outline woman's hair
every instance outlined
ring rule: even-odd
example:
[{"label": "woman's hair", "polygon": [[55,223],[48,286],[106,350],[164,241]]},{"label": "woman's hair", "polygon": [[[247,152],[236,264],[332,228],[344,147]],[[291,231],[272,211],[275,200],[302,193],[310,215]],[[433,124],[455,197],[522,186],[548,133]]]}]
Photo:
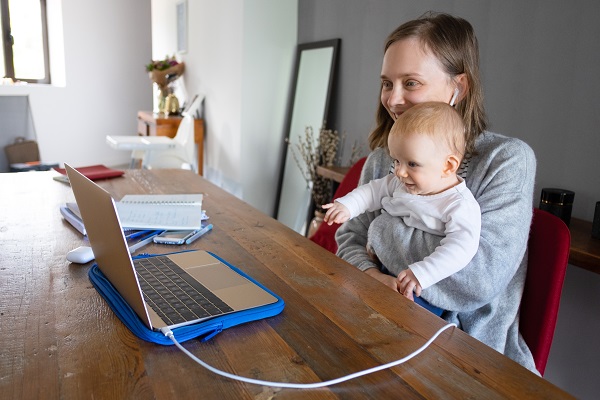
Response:
[{"label": "woman's hair", "polygon": [[[464,19],[441,13],[428,12],[417,19],[404,23],[389,35],[386,41],[384,52],[395,42],[409,38],[416,38],[420,40],[424,48],[432,52],[451,79],[464,73],[468,81],[468,90],[463,100],[457,103],[456,108],[463,119],[465,125],[466,143],[466,153],[473,153],[475,140],[487,127],[487,120],[483,104],[483,95],[479,72],[479,59],[478,42],[471,24]],[[370,148],[387,147],[387,137],[394,122],[380,100],[376,116],[376,126],[369,136],[369,142]]]},{"label": "woman's hair", "polygon": [[420,103],[415,105],[400,115],[390,130],[389,137],[398,137],[404,135],[419,134],[429,136],[438,147],[455,155],[461,160],[465,156],[466,141],[464,125],[462,118],[456,110],[448,104],[436,101]]}]

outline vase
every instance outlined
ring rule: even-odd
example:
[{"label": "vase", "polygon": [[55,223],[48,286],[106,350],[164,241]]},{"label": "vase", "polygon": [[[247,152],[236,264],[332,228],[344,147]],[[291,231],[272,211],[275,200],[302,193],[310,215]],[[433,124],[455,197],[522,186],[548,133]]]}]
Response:
[{"label": "vase", "polygon": [[168,94],[168,87],[162,87],[156,83],[153,83],[153,90],[155,98],[153,105],[153,113],[158,114],[164,114],[166,110],[165,105],[166,107],[166,98]]},{"label": "vase", "polygon": [[179,103],[177,98],[173,93],[169,93],[166,97],[165,99],[164,112],[168,115],[178,115],[179,113]]},{"label": "vase", "polygon": [[308,238],[312,237],[317,231],[320,226],[323,222],[323,221],[325,214],[324,212],[317,210],[314,213],[314,217],[311,221],[308,228],[307,237]]},{"label": "vase", "polygon": [[157,111],[158,114],[166,114],[166,97],[160,90],[157,99],[158,106]]}]

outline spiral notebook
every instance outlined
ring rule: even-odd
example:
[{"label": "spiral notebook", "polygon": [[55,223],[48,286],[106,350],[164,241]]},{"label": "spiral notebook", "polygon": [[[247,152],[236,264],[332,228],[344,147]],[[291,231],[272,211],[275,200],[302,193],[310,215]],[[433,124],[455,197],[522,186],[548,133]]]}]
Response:
[{"label": "spiral notebook", "polygon": [[183,205],[200,206],[201,208],[203,198],[203,194],[142,194],[138,195],[132,194],[134,195],[126,195],[117,203],[138,204],[174,205]]},{"label": "spiral notebook", "polygon": [[202,214],[202,194],[152,194],[150,195],[126,195],[120,201],[116,202],[117,211],[123,227],[127,229],[154,229],[177,230],[193,230],[201,228]]}]

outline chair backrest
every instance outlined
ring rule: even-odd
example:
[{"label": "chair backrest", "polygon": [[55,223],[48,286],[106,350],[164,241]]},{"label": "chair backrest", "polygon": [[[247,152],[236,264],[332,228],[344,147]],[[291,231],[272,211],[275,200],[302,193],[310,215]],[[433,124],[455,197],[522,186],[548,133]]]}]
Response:
[{"label": "chair backrest", "polygon": [[187,115],[182,118],[176,133],[172,140],[173,146],[167,149],[160,149],[146,150],[142,162],[143,167],[148,169],[177,168],[190,169],[196,171],[195,143],[194,138],[195,131],[194,120],[191,116]]},{"label": "chair backrest", "polygon": [[196,161],[195,152],[195,127],[194,114],[197,110],[202,100],[198,95],[196,95],[182,113],[182,119],[174,139],[185,155],[184,158],[190,165],[194,166]]},{"label": "chair backrest", "polygon": [[[363,166],[366,160],[366,156],[359,160],[351,167],[334,193],[334,199],[341,197],[348,193],[357,187]],[[317,230],[314,235],[309,239],[318,244],[322,247],[335,254],[337,251],[337,244],[335,240],[335,234],[340,225],[336,224],[329,225],[325,223],[322,223]]]},{"label": "chair backrest", "polygon": [[195,132],[194,119],[191,115],[184,115],[178,127],[176,134],[173,139],[183,152],[187,161],[193,163],[194,159],[194,145],[195,147],[194,136]]},{"label": "chair backrest", "polygon": [[195,121],[193,116],[201,102],[201,98],[197,95],[182,114],[182,119],[179,125],[176,134],[172,139],[176,147],[166,150],[156,150],[148,151],[144,157],[143,166],[146,168],[183,168],[190,169],[197,171],[197,165],[195,137]]},{"label": "chair backrest", "polygon": [[532,352],[537,369],[543,375],[544,373],[556,325],[562,288],[567,267],[570,248],[570,231],[564,222],[559,218],[545,211],[534,208],[534,212],[528,244],[528,267],[525,286],[520,308],[520,331],[525,341]]}]

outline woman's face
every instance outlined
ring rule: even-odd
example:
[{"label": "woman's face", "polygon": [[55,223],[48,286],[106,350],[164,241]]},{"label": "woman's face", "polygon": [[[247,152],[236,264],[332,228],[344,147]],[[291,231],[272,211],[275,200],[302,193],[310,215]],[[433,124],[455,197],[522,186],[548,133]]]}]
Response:
[{"label": "woman's face", "polygon": [[408,38],[396,42],[389,47],[384,55],[381,74],[381,102],[394,121],[405,111],[416,104],[428,101],[438,101],[449,103],[456,87],[452,82],[449,75],[445,72],[437,58],[428,50],[424,49],[417,38]]}]

